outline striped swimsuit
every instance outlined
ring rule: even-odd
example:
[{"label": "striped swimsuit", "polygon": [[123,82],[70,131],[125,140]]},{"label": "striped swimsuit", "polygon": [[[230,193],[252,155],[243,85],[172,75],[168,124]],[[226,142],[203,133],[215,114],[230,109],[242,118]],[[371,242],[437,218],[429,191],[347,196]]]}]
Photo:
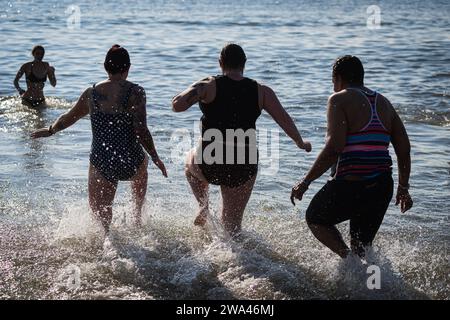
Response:
[{"label": "striped swimsuit", "polygon": [[376,106],[378,94],[374,92],[370,94],[359,89],[355,89],[363,94],[367,99],[371,107],[371,117],[368,125],[358,132],[347,134],[346,143],[345,147],[338,160],[335,176],[335,180],[341,180],[348,176],[358,177],[362,180],[374,178],[384,173],[390,173],[392,170],[392,160],[388,150],[391,139],[389,133],[381,122],[377,113]]}]

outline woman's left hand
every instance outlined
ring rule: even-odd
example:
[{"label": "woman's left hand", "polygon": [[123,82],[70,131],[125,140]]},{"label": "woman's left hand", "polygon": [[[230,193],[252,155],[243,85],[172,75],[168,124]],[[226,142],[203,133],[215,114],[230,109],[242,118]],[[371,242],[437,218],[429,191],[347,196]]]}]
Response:
[{"label": "woman's left hand", "polygon": [[37,130],[32,133],[31,134],[31,138],[35,139],[37,138],[48,137],[52,135],[48,128],[42,128]]},{"label": "woman's left hand", "polygon": [[154,164],[160,169],[163,175],[163,176],[167,178],[168,177],[166,169],[164,164],[159,158],[159,157],[155,159],[153,159]]},{"label": "woman's left hand", "polygon": [[400,209],[402,213],[404,213],[409,210],[413,207],[413,201],[410,195],[408,190],[400,187],[398,187],[396,198],[396,202],[395,204],[397,207],[400,203]]},{"label": "woman's left hand", "polygon": [[303,181],[302,181],[298,183],[292,188],[291,195],[290,200],[291,198],[291,202],[295,207],[295,201],[293,200],[298,199],[300,202],[302,199],[304,194],[308,189],[308,184]]}]

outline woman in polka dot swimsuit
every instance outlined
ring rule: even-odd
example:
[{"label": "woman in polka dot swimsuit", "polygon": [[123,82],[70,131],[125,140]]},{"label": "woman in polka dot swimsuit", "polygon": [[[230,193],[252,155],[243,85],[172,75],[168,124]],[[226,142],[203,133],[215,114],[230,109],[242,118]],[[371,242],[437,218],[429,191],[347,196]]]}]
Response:
[{"label": "woman in polka dot swimsuit", "polygon": [[132,194],[135,206],[134,215],[136,225],[141,225],[141,213],[145,198],[148,177],[147,172],[148,158],[143,149],[149,154],[153,162],[161,171],[166,178],[167,174],[164,164],[159,158],[146,122],[146,96],[143,88],[127,80],[130,65],[130,60],[127,50],[115,44],[107,53],[104,65],[109,78],[85,90],[73,108],[61,116],[48,128],[39,129],[32,134],[32,138],[47,137],[69,127],[86,115],[90,114],[93,137],[90,156],[89,179],[89,203],[94,214],[102,224],[107,234],[112,220],[112,206],[119,180],[126,180],[131,181]]}]

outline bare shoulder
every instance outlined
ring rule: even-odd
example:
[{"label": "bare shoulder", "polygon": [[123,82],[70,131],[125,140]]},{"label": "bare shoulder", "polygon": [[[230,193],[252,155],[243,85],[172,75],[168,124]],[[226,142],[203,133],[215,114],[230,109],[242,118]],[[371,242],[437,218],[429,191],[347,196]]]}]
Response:
[{"label": "bare shoulder", "polygon": [[205,92],[203,93],[207,92],[216,87],[216,84],[215,77],[209,76],[210,77],[206,77],[196,82],[191,86],[200,90],[204,90]]},{"label": "bare shoulder", "polygon": [[144,107],[145,110],[146,102],[146,94],[145,90],[142,86],[135,84],[131,84],[131,91],[130,98],[131,110],[136,110],[143,107]]},{"label": "bare shoulder", "polygon": [[382,104],[384,105],[388,108],[392,110],[395,110],[392,104],[389,99],[380,93],[378,93],[377,102],[378,104]]},{"label": "bare shoulder", "polygon": [[328,103],[329,107],[339,107],[343,105],[344,105],[344,103],[348,98],[350,93],[346,90],[342,90],[342,91],[337,92],[330,95],[328,99]]},{"label": "bare shoulder", "polygon": [[93,95],[92,97],[93,88],[91,87],[87,87],[80,96],[79,101],[85,102],[86,106],[89,106],[90,101],[93,100]]},{"label": "bare shoulder", "polygon": [[43,62],[45,66],[45,67],[49,72],[53,72],[54,71],[54,67],[49,64],[51,63],[47,62]]},{"label": "bare shoulder", "polygon": [[209,77],[206,77],[196,82],[197,83],[210,84],[214,82],[215,82],[215,77],[211,76],[207,76]]},{"label": "bare shoulder", "polygon": [[383,95],[379,93],[378,92],[377,103],[376,102],[378,113],[382,116],[384,121],[388,122],[392,119],[397,117],[397,112],[396,110],[388,98],[387,98]]},{"label": "bare shoulder", "polygon": [[145,90],[142,86],[132,83],[134,84],[131,84],[132,95],[139,96],[139,95],[143,95],[145,96],[146,92],[145,94]]},{"label": "bare shoulder", "polygon": [[23,64],[20,69],[23,71],[27,71],[31,69],[32,62],[27,62]]},{"label": "bare shoulder", "polygon": [[92,96],[92,92],[93,90],[92,86],[88,87],[87,87],[84,91],[81,96],[84,97],[90,97]]},{"label": "bare shoulder", "polygon": [[259,96],[262,96],[264,100],[265,99],[269,98],[274,97],[276,96],[275,91],[269,86],[264,83],[260,82],[259,82],[255,80],[257,84],[258,88]]},{"label": "bare shoulder", "polygon": [[202,102],[207,103],[207,104],[211,102],[215,99],[216,91],[216,84],[215,77],[211,76],[208,76],[196,82],[192,85],[192,88],[195,88],[198,96]]},{"label": "bare shoulder", "polygon": [[264,83],[256,80],[254,80],[257,84],[259,89],[263,91],[264,92],[273,92],[273,89],[271,87]]}]

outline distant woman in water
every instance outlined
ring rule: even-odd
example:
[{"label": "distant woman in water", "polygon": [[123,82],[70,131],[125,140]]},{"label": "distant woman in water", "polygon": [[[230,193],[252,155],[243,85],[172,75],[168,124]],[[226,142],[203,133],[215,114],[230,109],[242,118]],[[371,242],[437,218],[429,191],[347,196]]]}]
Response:
[{"label": "distant woman in water", "polygon": [[[43,90],[48,76],[50,83],[54,88],[56,85],[55,68],[48,63],[43,61],[45,53],[45,48],[39,45],[32,48],[32,54],[35,59],[22,65],[15,78],[14,83],[15,88],[17,89],[22,98],[22,103],[27,106],[34,108],[45,105],[45,99]],[[27,85],[27,89],[26,91],[21,88],[19,84],[19,79],[25,74]]]},{"label": "distant woman in water", "polygon": [[149,154],[152,160],[166,178],[167,176],[165,166],[158,156],[146,120],[146,97],[144,89],[138,85],[127,80],[130,66],[130,58],[127,50],[115,44],[107,53],[104,64],[105,69],[108,74],[108,78],[85,90],[76,103],[69,111],[62,115],[48,128],[40,129],[31,134],[33,138],[48,137],[71,126],[84,116],[90,114],[93,138],[90,156],[89,179],[88,189],[90,206],[95,216],[100,220],[107,234],[112,220],[112,206],[119,180],[130,180],[135,207],[134,213],[136,225],[141,225],[141,212],[147,188],[147,174],[148,158],[143,149]]}]

